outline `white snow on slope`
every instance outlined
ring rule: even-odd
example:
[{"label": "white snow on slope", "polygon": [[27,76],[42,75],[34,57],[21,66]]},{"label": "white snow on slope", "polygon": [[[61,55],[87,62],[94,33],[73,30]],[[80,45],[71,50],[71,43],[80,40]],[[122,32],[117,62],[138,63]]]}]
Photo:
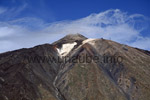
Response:
[{"label": "white snow on slope", "polygon": [[92,45],[94,45],[94,40],[97,40],[95,39],[87,39],[83,41],[82,44],[88,43]]},{"label": "white snow on slope", "polygon": [[[60,56],[63,57],[67,55],[74,47],[74,46],[78,44],[75,42],[71,43],[67,43],[62,45],[62,48],[57,48],[57,50]],[[86,39],[86,41],[85,39],[79,47],[81,47],[83,44],[88,43],[92,45],[95,45],[95,40],[97,39]]]},{"label": "white snow on slope", "polygon": [[62,56],[66,56],[73,48],[76,44],[77,46],[77,43],[75,42],[71,43],[69,43],[63,44],[61,49],[57,48],[58,53]]}]

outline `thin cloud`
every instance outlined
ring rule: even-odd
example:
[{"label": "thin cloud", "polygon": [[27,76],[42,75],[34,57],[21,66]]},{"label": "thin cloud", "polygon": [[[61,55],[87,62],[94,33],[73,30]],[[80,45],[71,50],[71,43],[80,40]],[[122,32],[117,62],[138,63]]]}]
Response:
[{"label": "thin cloud", "polygon": [[[32,18],[24,18],[11,21],[3,23],[3,25],[2,26],[0,22],[0,29],[3,30],[0,34],[0,45],[4,45],[0,48],[0,52],[3,52],[20,48],[27,47],[31,47],[39,44],[48,43],[52,43],[52,42],[57,40],[63,36],[70,33],[80,33],[90,38],[104,38],[113,40],[118,42],[121,43],[140,48],[150,50],[149,43],[150,45],[150,37],[143,34],[149,34],[144,32],[149,31],[150,27],[149,22],[150,22],[149,18],[145,17],[145,16],[140,14],[136,14],[128,15],[128,13],[127,12],[123,12],[118,9],[113,10],[113,9],[96,14],[92,14],[86,17],[80,19],[68,21],[61,21],[53,23],[43,23],[45,22],[40,19]],[[32,27],[27,27],[29,25]]]},{"label": "thin cloud", "polygon": [[0,7],[0,21],[9,21],[13,19],[14,20],[17,15],[18,17],[18,15],[22,13],[20,12],[22,12],[27,8],[28,4],[24,1],[21,2],[23,3],[16,7],[10,7],[4,8],[6,7]]},{"label": "thin cloud", "polygon": [[7,11],[7,8],[1,7],[0,8],[0,14],[1,14]]}]

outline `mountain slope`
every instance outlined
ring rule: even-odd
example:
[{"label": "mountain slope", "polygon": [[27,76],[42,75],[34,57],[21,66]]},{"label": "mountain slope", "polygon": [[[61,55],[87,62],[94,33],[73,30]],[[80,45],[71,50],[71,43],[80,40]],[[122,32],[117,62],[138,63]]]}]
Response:
[{"label": "mountain slope", "polygon": [[[126,100],[124,99],[131,100],[149,100],[150,90],[149,86],[150,82],[150,74],[149,76],[150,70],[150,56],[134,48],[128,46],[122,45],[112,41],[101,39],[95,39],[93,40],[84,40],[89,42],[83,42],[82,46],[72,52],[70,56],[72,57],[82,55],[98,56],[102,59],[99,60],[102,61],[108,57],[109,58],[122,57],[123,61],[119,63],[117,63],[109,61],[108,62],[88,63],[65,63],[59,73],[60,77],[57,78],[58,82],[56,83],[59,88],[64,95],[71,96],[71,97],[68,97],[68,100],[73,100],[70,98],[75,97],[72,99],[76,98],[75,100],[81,99],[82,100],[86,99],[89,100]],[[105,91],[108,89],[110,91]],[[92,94],[93,98],[90,95]],[[104,73],[102,74],[99,73]],[[105,82],[103,83],[100,82]],[[71,93],[72,90],[72,95]]]},{"label": "mountain slope", "polygon": [[55,89],[53,85],[53,81],[57,73],[59,68],[59,65],[60,64],[47,62],[48,61],[42,62],[41,60],[37,60],[39,57],[39,59],[48,56],[56,58],[58,57],[56,50],[52,45],[46,44],[44,45],[39,46],[29,49],[24,49],[6,53],[0,55],[0,89],[0,100],[46,100],[57,100],[56,96],[55,95]]}]

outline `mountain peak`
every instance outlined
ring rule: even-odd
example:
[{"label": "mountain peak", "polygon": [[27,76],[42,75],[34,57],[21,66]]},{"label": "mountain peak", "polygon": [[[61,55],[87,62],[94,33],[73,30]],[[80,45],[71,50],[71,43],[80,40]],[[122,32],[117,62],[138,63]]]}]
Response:
[{"label": "mountain peak", "polygon": [[71,38],[83,38],[88,39],[86,37],[81,34],[78,33],[74,34],[69,34],[64,37]]},{"label": "mountain peak", "polygon": [[87,39],[86,37],[78,33],[76,34],[69,34],[64,37],[61,39],[53,43],[53,45],[57,45],[59,47],[63,44],[77,42],[81,42]]}]

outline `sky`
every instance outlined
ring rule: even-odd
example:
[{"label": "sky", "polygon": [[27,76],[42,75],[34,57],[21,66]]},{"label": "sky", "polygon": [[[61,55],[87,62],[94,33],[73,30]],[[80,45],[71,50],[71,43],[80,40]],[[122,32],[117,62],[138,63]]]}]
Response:
[{"label": "sky", "polygon": [[22,48],[29,48],[41,44],[47,43],[51,43],[59,39],[68,34],[80,33],[89,38],[103,38],[115,41],[124,44],[131,46],[136,47],[147,50],[150,50],[150,0],[0,0],[0,53]]}]

